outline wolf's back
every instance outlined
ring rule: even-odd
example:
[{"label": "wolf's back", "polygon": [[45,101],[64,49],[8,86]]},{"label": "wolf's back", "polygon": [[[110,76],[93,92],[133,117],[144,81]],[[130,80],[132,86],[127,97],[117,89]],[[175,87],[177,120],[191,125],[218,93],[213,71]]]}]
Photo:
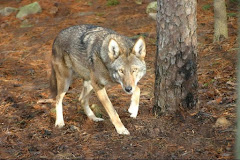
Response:
[{"label": "wolf's back", "polygon": [[[62,30],[56,38],[53,46],[54,47],[58,46],[66,51],[71,54],[84,53],[89,52],[90,49],[97,45],[101,46],[102,42],[107,35],[111,34],[115,34],[115,32],[109,29],[104,28],[102,27],[91,25],[81,25],[77,26],[73,26]],[[94,43],[98,42],[97,43],[97,44]]]}]

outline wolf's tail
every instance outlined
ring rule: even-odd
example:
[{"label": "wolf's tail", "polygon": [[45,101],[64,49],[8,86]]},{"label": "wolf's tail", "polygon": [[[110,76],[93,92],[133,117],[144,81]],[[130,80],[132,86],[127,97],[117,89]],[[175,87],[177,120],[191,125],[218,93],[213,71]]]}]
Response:
[{"label": "wolf's tail", "polygon": [[50,84],[50,88],[51,96],[52,98],[56,98],[57,94],[57,84],[56,73],[54,69],[52,63],[51,65],[51,69]]}]

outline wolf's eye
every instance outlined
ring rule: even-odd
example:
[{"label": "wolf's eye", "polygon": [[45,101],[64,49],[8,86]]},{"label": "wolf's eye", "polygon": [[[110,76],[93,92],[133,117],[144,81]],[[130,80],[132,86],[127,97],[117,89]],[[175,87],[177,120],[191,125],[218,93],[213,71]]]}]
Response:
[{"label": "wolf's eye", "polygon": [[124,69],[119,69],[118,72],[122,74],[124,73],[123,70]]},{"label": "wolf's eye", "polygon": [[137,72],[138,70],[138,68],[133,68],[132,72]]}]

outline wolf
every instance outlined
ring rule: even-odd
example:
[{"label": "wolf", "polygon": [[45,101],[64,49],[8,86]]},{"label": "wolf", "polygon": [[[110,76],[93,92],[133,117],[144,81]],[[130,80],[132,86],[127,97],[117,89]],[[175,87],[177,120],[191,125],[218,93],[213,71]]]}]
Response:
[{"label": "wolf", "polygon": [[52,49],[50,87],[52,94],[56,99],[56,117],[55,126],[60,128],[64,126],[62,103],[64,96],[68,90],[74,74],[76,74],[83,79],[83,89],[80,95],[79,100],[88,118],[94,121],[102,121],[103,119],[95,116],[95,115],[89,106],[89,97],[92,91],[93,90],[104,107],[110,118],[118,134],[130,135],[130,134],[121,121],[108,96],[105,87],[110,85],[119,84],[121,85],[123,89],[127,94],[131,94],[131,103],[128,110],[131,117],[136,118],[139,108],[140,88],[136,85],[146,72],[146,65],[144,60],[146,53],[146,45],[143,37],[139,37],[135,43],[129,38],[119,34],[112,30],[98,26],[90,25],[78,25],[76,26],[72,26],[61,31],[57,36],[54,41]]}]

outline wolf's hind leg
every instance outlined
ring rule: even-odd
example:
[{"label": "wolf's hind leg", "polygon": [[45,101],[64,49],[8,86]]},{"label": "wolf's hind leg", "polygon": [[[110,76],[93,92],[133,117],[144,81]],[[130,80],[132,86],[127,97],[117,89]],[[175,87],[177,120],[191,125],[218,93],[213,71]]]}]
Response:
[{"label": "wolf's hind leg", "polygon": [[80,101],[82,106],[83,106],[85,114],[89,117],[88,118],[94,121],[103,121],[104,119],[96,117],[95,115],[89,106],[89,98],[90,94],[92,91],[93,87],[91,85],[91,81],[84,81],[83,89],[80,95],[79,100]]},{"label": "wolf's hind leg", "polygon": [[63,112],[62,103],[64,96],[68,90],[72,79],[72,70],[71,70],[60,64],[56,64],[55,67],[56,76],[57,86],[56,106],[56,117],[55,126],[60,128],[64,126]]}]

